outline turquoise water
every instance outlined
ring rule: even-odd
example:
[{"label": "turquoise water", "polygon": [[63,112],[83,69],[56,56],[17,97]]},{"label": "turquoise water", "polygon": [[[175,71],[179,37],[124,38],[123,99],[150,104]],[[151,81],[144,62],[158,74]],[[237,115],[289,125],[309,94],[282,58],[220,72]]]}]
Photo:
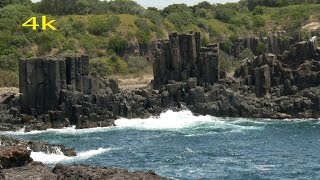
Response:
[{"label": "turquoise water", "polygon": [[76,163],[93,165],[122,167],[132,171],[139,170],[152,170],[163,176],[175,179],[320,179],[320,120],[260,120],[219,118],[207,116],[200,116],[196,117],[187,111],[176,112],[168,111],[160,116],[143,120],[139,119],[130,120],[122,119],[116,121],[117,127],[80,130],[69,128],[58,130],[38,131],[27,133],[6,133],[21,139],[42,140],[52,143],[59,143],[76,148],[79,156],[71,158],[56,154],[31,153],[34,159],[52,165],[58,162],[65,163]]}]

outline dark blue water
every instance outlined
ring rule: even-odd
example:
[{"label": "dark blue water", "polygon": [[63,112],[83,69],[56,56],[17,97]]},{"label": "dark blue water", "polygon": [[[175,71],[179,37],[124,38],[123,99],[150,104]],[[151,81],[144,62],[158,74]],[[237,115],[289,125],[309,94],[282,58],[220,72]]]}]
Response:
[{"label": "dark blue water", "polygon": [[60,143],[72,147],[83,154],[75,158],[67,158],[51,155],[42,157],[40,153],[32,155],[47,163],[54,163],[60,161],[64,163],[77,163],[106,166],[116,166],[132,170],[152,170],[163,176],[176,179],[320,179],[320,120],[296,120],[290,121],[276,120],[222,119],[206,116],[196,117],[185,111],[180,113],[168,112],[157,118],[152,118],[145,120],[118,120],[119,127],[101,129],[79,130],[68,129],[62,130],[54,130],[27,134],[13,133],[12,135],[21,139],[44,140],[53,143]]}]

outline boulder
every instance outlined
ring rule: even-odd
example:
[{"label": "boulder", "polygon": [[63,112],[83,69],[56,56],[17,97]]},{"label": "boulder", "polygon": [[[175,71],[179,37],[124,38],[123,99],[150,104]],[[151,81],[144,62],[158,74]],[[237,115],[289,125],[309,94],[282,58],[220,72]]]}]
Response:
[{"label": "boulder", "polygon": [[30,158],[31,150],[28,150],[27,147],[17,146],[11,146],[3,147],[5,146],[0,146],[0,168],[2,169],[6,169],[16,167],[24,166],[28,164],[32,161],[32,160],[31,156]]}]

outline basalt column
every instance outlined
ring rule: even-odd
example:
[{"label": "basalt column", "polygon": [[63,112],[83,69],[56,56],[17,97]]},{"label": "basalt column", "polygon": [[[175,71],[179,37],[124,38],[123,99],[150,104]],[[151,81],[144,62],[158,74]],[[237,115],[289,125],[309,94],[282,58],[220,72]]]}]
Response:
[{"label": "basalt column", "polygon": [[213,84],[217,82],[219,77],[219,72],[218,67],[219,63],[218,52],[218,45],[213,45],[206,47],[206,49],[202,51],[200,47],[200,33],[179,34],[175,33],[171,33],[169,36],[169,40],[161,40],[156,42],[156,49],[153,54],[154,54],[154,87],[158,88],[162,85],[168,84],[171,81],[186,81],[190,78],[198,78],[200,83],[208,83]]},{"label": "basalt column", "polygon": [[84,92],[85,94],[90,92],[89,83],[90,85],[90,78],[88,77],[89,69],[89,60],[87,56],[83,56],[79,57],[55,58],[41,58],[21,59],[19,62],[19,87],[21,95],[21,112],[24,113],[34,115],[42,114],[50,110],[57,110],[60,100],[61,93],[63,90]]}]

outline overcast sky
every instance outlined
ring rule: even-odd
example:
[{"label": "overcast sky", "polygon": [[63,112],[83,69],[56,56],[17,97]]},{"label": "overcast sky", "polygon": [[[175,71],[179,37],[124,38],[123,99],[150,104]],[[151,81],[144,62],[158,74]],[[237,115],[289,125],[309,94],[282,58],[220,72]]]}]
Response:
[{"label": "overcast sky", "polygon": [[[203,0],[136,0],[139,4],[145,7],[153,7],[162,8],[167,6],[171,4],[178,3],[184,3],[188,5],[194,5],[199,3],[200,2],[205,1]],[[240,0],[205,0],[211,3],[220,3],[233,2],[237,2]],[[32,0],[33,2],[37,2],[41,0]]]}]

